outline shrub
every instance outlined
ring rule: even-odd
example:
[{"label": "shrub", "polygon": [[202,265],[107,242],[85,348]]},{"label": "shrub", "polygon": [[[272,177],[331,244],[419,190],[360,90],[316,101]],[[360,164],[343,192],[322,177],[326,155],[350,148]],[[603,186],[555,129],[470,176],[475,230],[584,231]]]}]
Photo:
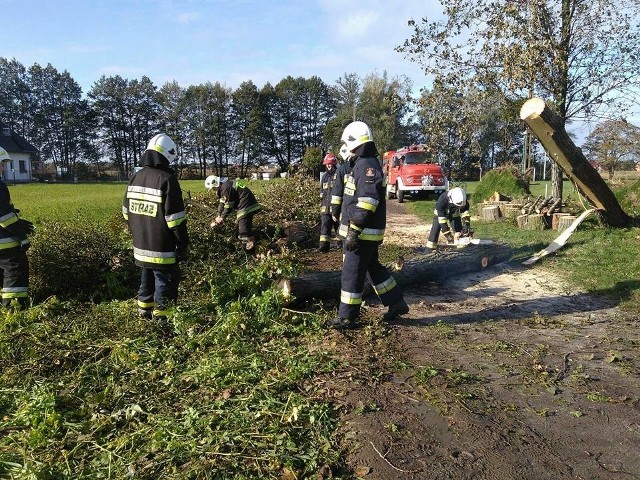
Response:
[{"label": "shrub", "polygon": [[28,253],[30,264],[30,290],[35,300],[42,299],[53,295],[67,299],[90,300],[99,300],[130,297],[137,283],[139,275],[134,263],[123,220],[115,216],[102,225],[88,224],[72,224],[50,223],[41,224],[31,239],[31,247]]},{"label": "shrub", "polygon": [[519,171],[518,168],[512,165],[497,167],[485,174],[478,184],[473,194],[473,200],[475,204],[480,203],[492,196],[495,192],[499,192],[500,194],[512,197],[524,197],[530,193],[528,181]]}]

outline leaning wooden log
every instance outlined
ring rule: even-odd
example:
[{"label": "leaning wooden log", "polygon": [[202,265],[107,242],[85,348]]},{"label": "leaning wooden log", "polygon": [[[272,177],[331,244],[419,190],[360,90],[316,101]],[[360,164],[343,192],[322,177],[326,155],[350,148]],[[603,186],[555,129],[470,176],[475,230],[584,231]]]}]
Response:
[{"label": "leaning wooden log", "polygon": [[534,213],[537,206],[541,201],[542,200],[542,196],[540,194],[529,207],[527,211],[527,212],[524,213],[530,214]]},{"label": "leaning wooden log", "polygon": [[[511,247],[505,244],[495,242],[490,244],[470,245],[464,248],[458,249],[454,247],[443,247],[441,251],[420,256],[404,261],[401,270],[392,272],[394,279],[404,289],[431,283],[441,283],[454,276],[481,271],[491,266],[499,264],[509,260],[513,254]],[[305,273],[293,278],[282,278],[275,283],[292,303],[313,300],[338,300],[340,295],[341,279],[341,271],[322,271]],[[372,287],[368,284],[364,286],[366,295],[373,293]]]},{"label": "leaning wooden log", "polygon": [[540,203],[538,205],[535,210],[536,213],[542,213],[553,201],[553,197],[549,196]]},{"label": "leaning wooden log", "polygon": [[594,207],[599,210],[604,221],[611,226],[618,227],[628,226],[631,222],[631,218],[624,212],[615,196],[605,181],[592,165],[588,162],[581,149],[576,146],[566,132],[563,119],[546,105],[542,98],[533,98],[526,101],[521,108],[520,116],[527,124],[556,164],[560,166],[565,173]]},{"label": "leaning wooden log", "polygon": [[483,220],[488,221],[497,221],[500,216],[500,210],[498,205],[492,205],[486,206],[482,209],[481,215]]},{"label": "leaning wooden log", "polygon": [[560,209],[562,205],[562,200],[563,199],[559,198],[554,200],[554,201],[550,206],[547,211],[547,214],[550,215],[556,212],[556,210]]}]

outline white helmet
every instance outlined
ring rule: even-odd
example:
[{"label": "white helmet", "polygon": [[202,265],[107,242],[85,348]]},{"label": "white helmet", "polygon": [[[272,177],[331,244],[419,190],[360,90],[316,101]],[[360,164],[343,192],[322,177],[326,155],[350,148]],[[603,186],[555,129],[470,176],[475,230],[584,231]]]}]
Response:
[{"label": "white helmet", "polygon": [[463,207],[466,203],[466,191],[459,187],[455,187],[449,191],[448,194],[449,201],[458,207]]},{"label": "white helmet", "polygon": [[373,136],[369,126],[365,123],[360,121],[356,121],[349,124],[344,130],[341,139],[341,141],[345,143],[348,151],[351,152],[356,148],[366,142],[373,141]]},{"label": "white helmet", "polygon": [[149,142],[147,146],[147,150],[153,150],[163,155],[169,162],[169,163],[173,163],[177,155],[177,149],[176,145],[170,137],[163,133],[161,133],[154,136]]},{"label": "white helmet", "polygon": [[220,177],[213,175],[209,175],[205,180],[205,187],[209,190],[219,187],[220,185],[228,180],[227,177]]},{"label": "white helmet", "polygon": [[339,152],[340,155],[344,161],[347,161],[352,155],[348,150],[346,145],[344,144],[343,144]]},{"label": "white helmet", "polygon": [[9,161],[11,161],[11,158],[8,153],[4,148],[0,147],[0,162]]}]

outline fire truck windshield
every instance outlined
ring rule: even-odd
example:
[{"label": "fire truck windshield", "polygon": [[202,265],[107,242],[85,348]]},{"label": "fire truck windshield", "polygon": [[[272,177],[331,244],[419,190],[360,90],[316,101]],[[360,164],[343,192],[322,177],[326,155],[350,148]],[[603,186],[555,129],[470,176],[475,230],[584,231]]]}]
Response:
[{"label": "fire truck windshield", "polygon": [[427,152],[412,152],[404,155],[404,163],[408,165],[413,164],[424,164],[433,163],[430,157]]}]

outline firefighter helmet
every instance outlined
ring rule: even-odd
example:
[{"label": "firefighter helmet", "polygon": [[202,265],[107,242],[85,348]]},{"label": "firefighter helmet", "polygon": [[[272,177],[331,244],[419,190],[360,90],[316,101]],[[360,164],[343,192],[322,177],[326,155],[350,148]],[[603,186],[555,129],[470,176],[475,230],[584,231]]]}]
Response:
[{"label": "firefighter helmet", "polygon": [[227,181],[227,177],[221,177],[213,175],[209,175],[205,180],[205,187],[209,190],[219,187],[221,184]]},{"label": "firefighter helmet", "polygon": [[323,160],[323,165],[334,165],[334,167],[337,163],[337,161],[335,155],[332,153],[327,153]]},{"label": "firefighter helmet", "polygon": [[341,139],[346,144],[348,152],[353,152],[353,150],[364,143],[373,141],[373,136],[369,126],[365,123],[360,121],[350,122],[344,130]]},{"label": "firefighter helmet", "polygon": [[458,207],[463,207],[466,203],[466,191],[459,187],[455,187],[448,192],[448,197],[451,203]]},{"label": "firefighter helmet", "polygon": [[154,136],[149,142],[147,146],[147,150],[152,150],[156,151],[161,154],[167,159],[169,163],[173,163],[177,155],[177,149],[176,145],[170,137],[163,133],[161,133]]},{"label": "firefighter helmet", "polygon": [[8,153],[4,148],[0,147],[0,162],[9,161],[11,161],[11,158]]}]

